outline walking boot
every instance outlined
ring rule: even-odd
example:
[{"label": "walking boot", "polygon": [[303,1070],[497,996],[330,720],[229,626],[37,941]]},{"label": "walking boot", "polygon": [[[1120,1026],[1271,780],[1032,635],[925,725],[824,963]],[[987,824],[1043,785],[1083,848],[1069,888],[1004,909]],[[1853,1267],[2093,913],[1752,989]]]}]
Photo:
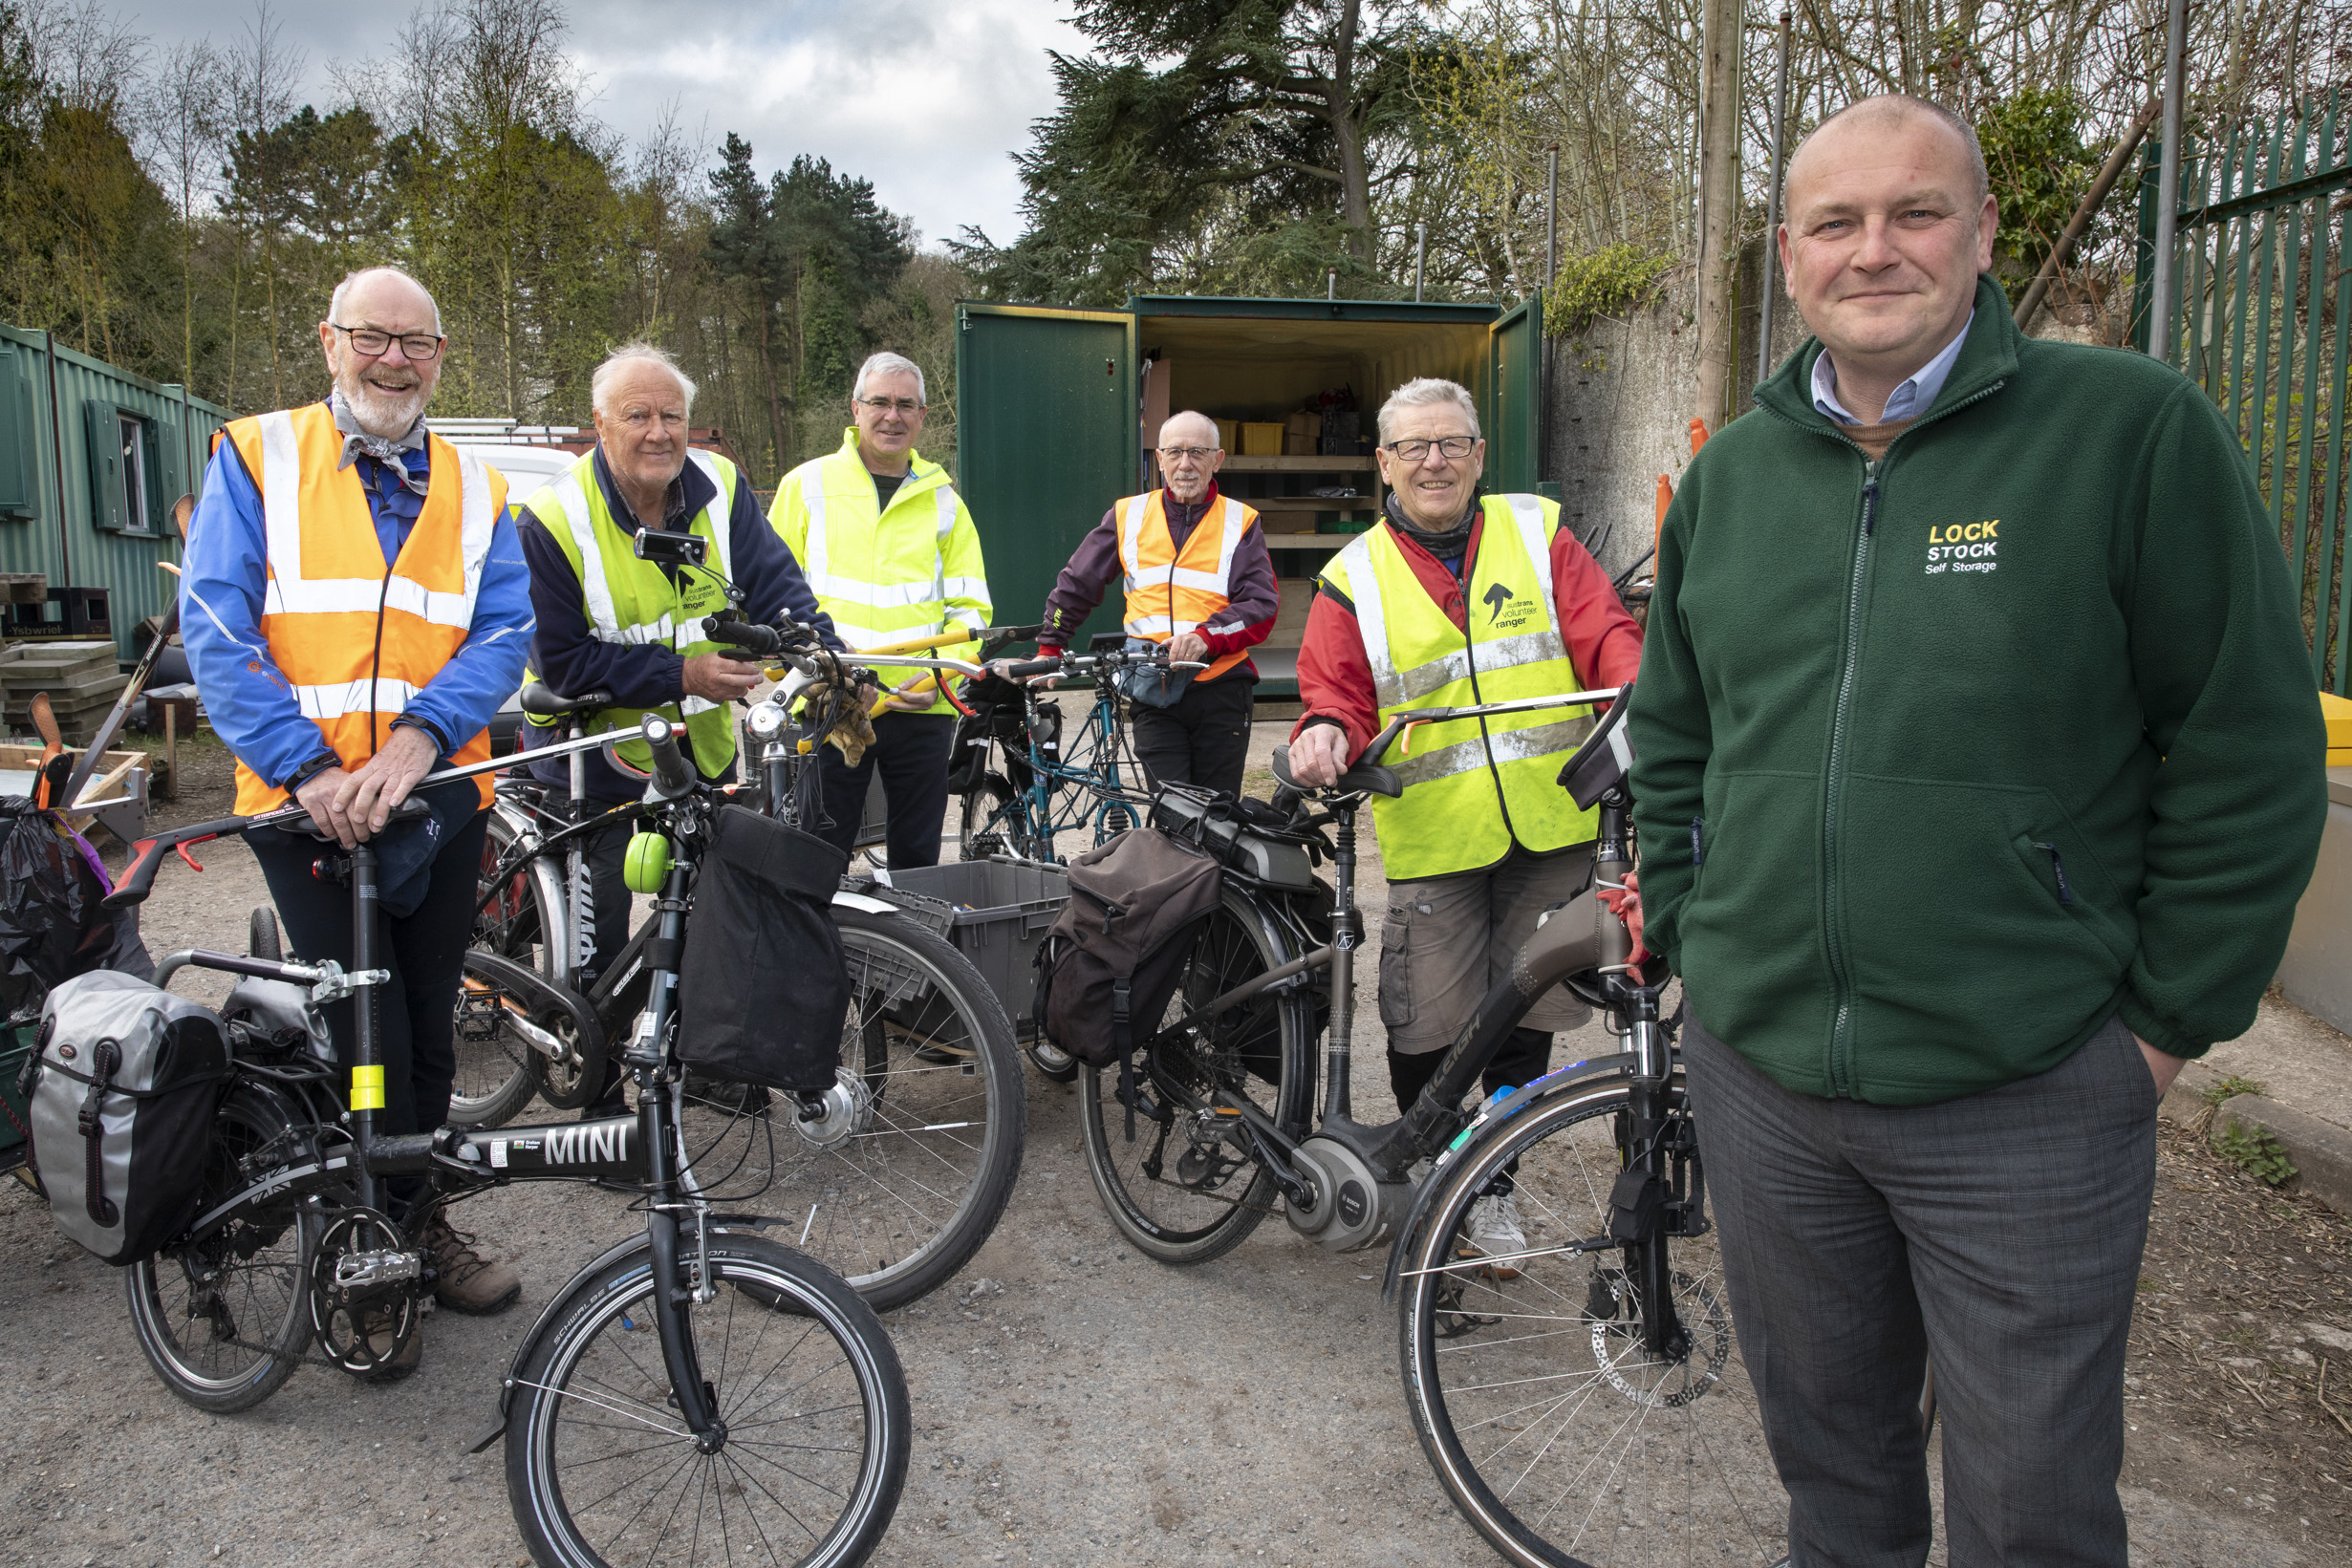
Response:
[{"label": "walking boot", "polygon": [[434,1296],[441,1306],[470,1315],[491,1315],[504,1310],[519,1299],[522,1281],[513,1266],[485,1257],[476,1248],[474,1235],[452,1228],[444,1213],[436,1212],[416,1238],[431,1254],[437,1273]]}]

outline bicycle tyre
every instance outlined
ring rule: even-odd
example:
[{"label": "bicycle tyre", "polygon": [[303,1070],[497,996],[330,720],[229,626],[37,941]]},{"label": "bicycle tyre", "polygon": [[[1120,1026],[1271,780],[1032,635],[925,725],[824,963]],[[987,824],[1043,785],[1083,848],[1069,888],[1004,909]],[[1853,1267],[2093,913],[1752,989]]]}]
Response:
[{"label": "bicycle tyre", "polygon": [[[1118,1101],[1119,1068],[1081,1065],[1081,1118],[1090,1171],[1113,1226],[1137,1250],[1165,1264],[1187,1265],[1210,1261],[1240,1244],[1271,1210],[1278,1189],[1265,1169],[1223,1144],[1213,1145],[1198,1184],[1166,1179],[1166,1149],[1176,1114],[1152,1091],[1158,1119],[1138,1112],[1135,1143],[1126,1142],[1126,1107]],[[1213,1036],[1204,1051],[1196,1039],[1177,1042],[1159,1053],[1159,1070],[1197,1093],[1213,1084],[1250,1094],[1287,1134],[1304,1136],[1313,1097],[1312,1016],[1306,991],[1266,992],[1207,1022]],[[1219,909],[1202,923],[1162,1021],[1172,1023],[1193,1008],[1292,957],[1275,926],[1241,891],[1228,887]],[[1249,1174],[1238,1195],[1228,1191],[1244,1169]],[[1136,1082],[1149,1086],[1139,1052]]]},{"label": "bicycle tyre", "polygon": [[[723,1446],[705,1454],[677,1421],[652,1311],[651,1248],[635,1248],[571,1291],[578,1303],[543,1330],[520,1358],[504,1447],[510,1505],[526,1545],[540,1568],[581,1568],[738,1560],[839,1568],[863,1562],[884,1536],[903,1489],[912,1437],[906,1380],[892,1341],[871,1306],[832,1273],[781,1243],[740,1233],[715,1233],[708,1243],[714,1300],[683,1301],[701,1370],[730,1430]],[[692,1235],[681,1237],[680,1275],[693,1269]],[[638,1481],[617,1471],[640,1462]],[[805,1550],[782,1556],[779,1539]]]},{"label": "bicycle tyre", "polygon": [[[232,1217],[203,1239],[135,1261],[122,1274],[135,1335],[151,1366],[172,1394],[215,1415],[243,1411],[268,1399],[291,1376],[309,1341],[309,1280],[317,1225],[295,1192],[282,1192]],[[200,1216],[247,1188],[266,1167],[286,1160],[295,1118],[276,1090],[244,1081],[231,1087],[217,1113],[199,1201]]]},{"label": "bicycle tyre", "polygon": [[[528,827],[509,807],[493,807],[477,879],[477,909],[471,945],[522,963],[557,984],[569,984],[571,967],[550,934],[563,929],[561,867],[545,859],[531,859],[510,872],[496,899],[485,910],[479,901],[490,892],[493,873],[515,849]],[[506,1125],[528,1105],[539,1089],[545,1058],[508,1028],[490,1023],[486,1034],[480,1020],[468,1020],[469,992],[461,984],[454,1048],[456,1063],[448,1119],[452,1125],[486,1128]]]},{"label": "bicycle tyre", "polygon": [[859,1128],[832,1149],[811,1142],[783,1099],[732,1085],[689,1084],[681,1130],[696,1177],[721,1194],[760,1187],[762,1203],[792,1214],[801,1251],[843,1276],[876,1310],[889,1310],[924,1296],[960,1271],[992,1234],[1017,1183],[1025,1133],[1025,1086],[1006,1013],[976,968],[945,937],[907,916],[834,907],[830,911],[843,940],[852,997],[843,1034],[842,1065],[871,1098]]},{"label": "bicycle tyre", "polygon": [[[1471,1206],[1507,1163],[1517,1160],[1516,1192],[1530,1248],[1608,1235],[1629,1089],[1614,1076],[1565,1088],[1482,1131],[1443,1170],[1407,1255],[1400,1292],[1400,1370],[1422,1448],[1455,1505],[1503,1557],[1525,1568],[1580,1568],[1604,1550],[1611,1567],[1704,1559],[1769,1565],[1785,1554],[1786,1501],[1763,1438],[1756,1399],[1732,1331],[1716,1239],[1712,1234],[1667,1242],[1677,1304],[1694,1343],[1680,1360],[1649,1360],[1638,1340],[1638,1312],[1620,1251],[1563,1252],[1519,1259],[1516,1276],[1505,1280],[1457,1245]],[[1670,1117],[1689,1117],[1680,1072],[1670,1083]],[[1703,1191],[1695,1153],[1691,1180]]]}]

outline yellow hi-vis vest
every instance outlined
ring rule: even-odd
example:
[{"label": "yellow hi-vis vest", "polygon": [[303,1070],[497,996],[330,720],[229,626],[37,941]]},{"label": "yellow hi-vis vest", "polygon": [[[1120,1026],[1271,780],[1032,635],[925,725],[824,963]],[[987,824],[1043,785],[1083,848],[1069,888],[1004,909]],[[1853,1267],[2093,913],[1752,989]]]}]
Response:
[{"label": "yellow hi-vis vest", "polygon": [[[701,620],[728,609],[720,577],[729,577],[729,521],[740,476],[731,462],[697,448],[686,454],[715,483],[714,498],[690,523],[689,531],[708,540],[709,571],[681,566],[675,583],[658,564],[636,557],[632,532],[615,521],[594,473],[593,450],[524,504],[553,537],[581,584],[591,635],[598,640],[635,645],[660,644],[689,657],[720,648],[703,634]],[[590,731],[636,730],[647,711],[684,720],[695,763],[706,780],[720,778],[736,758],[737,742],[731,707],[689,695],[655,710],[618,707],[598,710],[587,720]],[[620,743],[615,750],[633,768],[650,770],[651,752],[641,739]]]},{"label": "yellow hi-vis vest", "polygon": [[[975,524],[941,466],[910,452],[910,467],[885,510],[877,510],[874,482],[859,455],[856,429],[851,426],[838,451],[797,466],[784,478],[768,514],[770,524],[791,550],[848,649],[860,651],[959,628],[978,631],[988,626],[991,610],[981,546]],[[886,687],[898,686],[931,674],[919,668],[875,663],[871,666]],[[936,656],[970,658],[976,646],[960,642],[939,646]],[[944,714],[954,711],[942,697],[926,711]]]},{"label": "yellow hi-vis vest", "polygon": [[[410,701],[457,653],[467,638],[496,520],[507,504],[507,482],[476,458],[429,433],[431,476],[420,515],[388,569],[359,474],[340,464],[344,439],[327,403],[235,419],[222,433],[235,445],[261,496],[269,571],[260,626],[275,666],[347,770],[374,756]],[[239,762],[235,811],[255,815],[287,802],[289,791],[270,785]],[[448,761],[464,764],[490,757],[487,730],[459,741]],[[482,802],[491,801],[495,783],[486,775],[479,781]]]},{"label": "yellow hi-vis vest", "polygon": [[[1180,552],[1176,548],[1164,507],[1164,489],[1117,501],[1119,556],[1125,574],[1124,629],[1129,636],[1165,644],[1176,634],[1209,626],[1219,632],[1239,630],[1238,625],[1215,623],[1216,616],[1229,605],[1233,556],[1241,538],[1260,523],[1257,511],[1223,495],[1197,524]],[[1216,679],[1248,656],[1245,651],[1233,651],[1196,674],[1198,683]]]},{"label": "yellow hi-vis vest", "polygon": [[[1417,579],[1387,520],[1356,538],[1327,568],[1324,577],[1352,603],[1373,677],[1381,723],[1413,710],[1500,702],[1577,690],[1582,684],[1558,625],[1549,548],[1560,526],[1558,505],[1531,494],[1485,496],[1481,535],[1464,590],[1467,630],[1457,629]],[[1556,781],[1561,765],[1591,730],[1589,706],[1427,724],[1392,747],[1385,760],[1406,784],[1400,798],[1372,797],[1383,870],[1392,883],[1479,870],[1502,861],[1515,844],[1540,853],[1588,842],[1597,835],[1597,812],[1582,812]]]}]

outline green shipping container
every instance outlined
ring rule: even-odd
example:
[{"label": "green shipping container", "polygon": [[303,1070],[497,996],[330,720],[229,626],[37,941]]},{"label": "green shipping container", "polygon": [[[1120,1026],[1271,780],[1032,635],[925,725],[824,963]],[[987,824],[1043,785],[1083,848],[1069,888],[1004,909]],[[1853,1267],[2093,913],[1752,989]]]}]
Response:
[{"label": "green shipping container", "polygon": [[[1540,299],[1511,306],[1137,295],[1116,312],[960,302],[958,307],[958,483],[982,535],[997,622],[1034,621],[1068,558],[1114,500],[1154,484],[1147,453],[1167,415],[1190,409],[1236,423],[1282,424],[1309,401],[1344,387],[1354,395],[1362,440],[1372,438],[1374,411],[1399,383],[1427,375],[1457,380],[1474,394],[1488,444],[1484,483],[1494,490],[1542,490],[1537,474],[1542,333]],[[1329,555],[1378,514],[1379,480],[1369,454],[1330,450],[1318,431],[1314,450],[1245,456],[1233,440],[1219,484],[1260,510],[1282,585],[1283,613],[1258,655],[1261,698],[1296,697],[1296,655],[1313,577]],[[1118,629],[1121,593],[1115,582],[1081,636]],[[1352,498],[1313,492],[1353,488]]]},{"label": "green shipping container", "polygon": [[172,505],[200,486],[212,435],[231,417],[227,410],[189,396],[182,386],[153,383],[55,342],[46,333],[0,327],[0,573],[43,572],[52,588],[106,588],[112,631],[123,660],[135,656],[134,633],[141,621],[167,609],[177,582],[157,564],[180,560],[181,543],[169,523]]}]

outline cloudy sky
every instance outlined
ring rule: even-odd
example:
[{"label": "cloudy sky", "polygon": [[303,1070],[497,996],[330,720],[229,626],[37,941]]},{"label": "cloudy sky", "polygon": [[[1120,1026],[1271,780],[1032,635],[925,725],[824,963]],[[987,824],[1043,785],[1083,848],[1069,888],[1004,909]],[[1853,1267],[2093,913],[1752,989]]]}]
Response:
[{"label": "cloudy sky", "polygon": [[[730,129],[749,140],[764,171],[805,152],[828,158],[835,168],[872,179],[885,206],[913,216],[928,246],[977,224],[1002,244],[1018,232],[1019,182],[1009,155],[1028,142],[1027,125],[1054,104],[1047,49],[1079,51],[1084,43],[1052,0],[570,0],[571,50],[590,77],[594,117],[634,140],[676,99],[682,126],[716,146]],[[284,44],[303,52],[308,97],[324,108],[336,98],[327,67],[386,53],[408,10],[405,0],[307,5],[279,2],[273,9]],[[126,24],[162,45],[205,35],[223,47],[241,43],[253,13],[251,0],[110,0]]]}]

